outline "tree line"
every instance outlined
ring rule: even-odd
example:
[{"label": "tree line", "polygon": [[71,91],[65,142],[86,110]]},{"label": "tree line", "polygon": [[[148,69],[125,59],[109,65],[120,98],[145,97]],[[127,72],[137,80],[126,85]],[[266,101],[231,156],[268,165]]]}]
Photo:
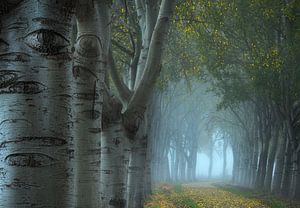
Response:
[{"label": "tree line", "polygon": [[[176,8],[179,15],[174,19],[176,28],[170,28],[180,34],[171,40],[184,46],[179,51],[180,60],[175,60],[170,56],[166,55],[166,60],[172,60],[180,66],[174,66],[176,75],[169,70],[163,71],[163,76],[172,82],[184,78],[189,83],[194,77],[210,84],[209,90],[219,97],[220,101],[217,105],[216,115],[210,115],[210,128],[221,131],[228,143],[232,148],[234,159],[232,180],[234,184],[261,189],[290,197],[295,199],[299,198],[299,167],[300,163],[299,128],[299,78],[300,6],[298,1],[271,1],[267,0],[239,1],[220,0],[216,1],[202,0],[198,1],[185,1]],[[193,137],[199,140],[200,134]],[[168,47],[169,52],[175,49]]]}]

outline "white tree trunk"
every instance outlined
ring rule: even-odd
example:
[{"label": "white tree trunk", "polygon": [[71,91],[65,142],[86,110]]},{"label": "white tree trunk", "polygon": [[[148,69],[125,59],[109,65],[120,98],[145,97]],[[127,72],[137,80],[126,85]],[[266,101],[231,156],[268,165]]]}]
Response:
[{"label": "white tree trunk", "polygon": [[125,194],[126,190],[127,171],[128,161],[128,154],[129,150],[128,146],[128,141],[124,134],[124,129],[120,120],[118,121],[109,123],[103,130],[101,140],[101,202],[101,208],[124,208],[126,204]]},{"label": "white tree trunk", "polygon": [[73,105],[75,120],[74,130],[75,132],[75,147],[76,172],[75,179],[76,207],[81,208],[91,207],[92,208],[100,207],[100,140],[103,98],[103,89],[105,73],[105,66],[108,49],[108,45],[107,41],[110,32],[108,24],[110,18],[109,13],[109,3],[102,2],[98,5],[91,1],[79,1],[79,3],[76,15],[77,19],[77,41],[75,47],[73,73],[73,96],[74,100]]},{"label": "white tree trunk", "polygon": [[144,181],[145,165],[146,161],[147,145],[147,137],[144,136],[144,137],[136,139],[132,145],[131,149],[130,156],[128,171],[128,175],[127,196],[127,208],[142,208],[145,197],[144,194]]},{"label": "white tree trunk", "polygon": [[143,132],[140,125],[144,118],[147,104],[151,96],[161,68],[162,48],[169,24],[169,20],[175,5],[175,1],[171,0],[161,0],[158,16],[154,8],[158,1],[154,1],[136,0],[136,5],[142,33],[143,46],[144,48],[140,55],[140,61],[137,68],[139,72],[138,73],[133,94],[128,97],[124,103],[122,98],[127,96],[123,95],[122,90],[119,88],[123,89],[120,84],[120,77],[118,80],[115,75],[112,78],[115,84],[121,101],[123,105],[122,114],[122,124],[128,138],[133,139],[133,143],[138,144],[134,146],[131,152],[129,170],[127,195],[128,208],[142,207],[144,198],[143,193],[143,186],[144,182],[143,177],[145,167],[146,155],[146,147],[143,146],[144,141],[144,137],[137,134],[138,131]]},{"label": "white tree trunk", "polygon": [[157,18],[158,12],[158,5],[156,1],[151,1],[143,2],[140,0],[136,0],[137,12],[139,20],[139,24],[141,29],[142,37],[142,46],[141,50],[138,64],[137,69],[137,73],[135,77],[135,88],[137,88],[142,77],[146,63],[148,55],[151,40],[153,31],[154,29]]},{"label": "white tree trunk", "polygon": [[72,170],[71,163],[73,150],[71,130],[70,86],[71,68],[70,50],[69,44],[73,2],[65,0],[54,2],[50,0],[39,1],[29,0],[27,1],[13,1],[9,4],[5,1],[0,1],[0,97],[1,101],[0,112],[0,208],[9,208],[39,207],[56,208],[73,207],[73,199],[70,185],[72,180]]}]

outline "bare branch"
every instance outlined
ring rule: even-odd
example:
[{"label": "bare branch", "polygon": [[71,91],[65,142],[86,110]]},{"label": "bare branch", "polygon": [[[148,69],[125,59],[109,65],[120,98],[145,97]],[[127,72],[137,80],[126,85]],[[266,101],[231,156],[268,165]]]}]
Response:
[{"label": "bare branch", "polygon": [[123,104],[127,105],[128,102],[130,98],[132,93],[131,93],[129,89],[122,80],[121,80],[117,70],[117,68],[114,61],[113,57],[112,52],[113,51],[109,50],[108,61],[108,63],[110,67],[110,74],[113,81],[117,90],[120,99]]},{"label": "bare branch", "polygon": [[133,56],[134,52],[130,50],[121,44],[117,41],[112,39],[112,44],[119,48],[121,51],[129,55],[129,56]]},{"label": "bare branch", "polygon": [[164,39],[167,33],[171,15],[173,12],[175,4],[175,1],[171,0],[163,0],[160,9],[159,14],[153,33],[151,40],[149,51],[146,63],[144,72],[140,83],[131,99],[127,109],[127,113],[135,109],[135,111],[143,111],[151,95],[154,88],[155,83],[159,75],[161,68],[161,63]]}]

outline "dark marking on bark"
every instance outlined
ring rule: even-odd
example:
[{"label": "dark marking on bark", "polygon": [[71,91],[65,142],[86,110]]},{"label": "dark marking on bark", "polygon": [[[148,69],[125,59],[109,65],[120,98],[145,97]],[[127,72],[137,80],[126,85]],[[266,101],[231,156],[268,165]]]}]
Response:
[{"label": "dark marking on bark", "polygon": [[119,139],[120,138],[115,138],[114,141],[115,139],[114,144],[118,147],[121,142]]},{"label": "dark marking on bark", "polygon": [[0,148],[4,148],[9,144],[13,144],[22,143],[27,144],[25,143],[35,144],[39,146],[62,146],[66,144],[67,144],[66,140],[61,138],[51,137],[16,137],[18,138],[11,139],[0,143]]},{"label": "dark marking on bark", "polygon": [[[108,108],[104,108],[102,118],[102,129],[105,129],[109,127],[110,125],[111,124],[121,119],[122,113],[121,113],[123,106],[119,99],[113,96],[111,98],[110,96],[109,103],[106,105],[110,107]],[[114,131],[117,132],[118,130]],[[122,130],[120,129],[119,129],[120,131]]]},{"label": "dark marking on bark", "polygon": [[43,84],[35,81],[18,81],[16,82],[5,89],[0,89],[0,94],[37,94],[47,89],[46,88]]},{"label": "dark marking on bark", "polygon": [[60,61],[58,60],[66,61],[70,61],[72,60],[71,55],[71,53],[67,52],[62,52],[64,53],[59,53],[51,55],[46,55],[45,58],[49,60],[55,60]]},{"label": "dark marking on bark", "polygon": [[74,158],[74,151],[75,153],[74,149],[73,149],[63,148],[65,149],[61,149],[56,152],[59,154],[67,155],[69,158],[69,160],[73,158]]},{"label": "dark marking on bark", "polygon": [[148,144],[148,137],[149,136],[145,135],[142,137],[142,141],[140,141],[141,143],[141,147],[143,148],[147,148]]},{"label": "dark marking on bark", "polygon": [[98,80],[98,76],[92,71],[88,68],[85,68],[85,70],[89,72],[92,76]]},{"label": "dark marking on bark", "polygon": [[119,199],[113,198],[115,199],[110,199],[109,204],[110,205],[116,208],[125,208],[126,202],[126,200],[124,199]]},{"label": "dark marking on bark", "polygon": [[92,93],[75,93],[74,96],[75,98],[83,100],[94,100],[94,98],[99,99],[99,95],[97,92],[96,94]]},{"label": "dark marking on bark", "polygon": [[114,172],[111,170],[103,170],[101,171],[105,174],[112,174]]},{"label": "dark marking on bark", "polygon": [[101,114],[101,112],[96,110],[87,110],[80,112],[80,113],[84,115],[85,118],[92,119],[94,120],[100,118]]},{"label": "dark marking on bark", "polygon": [[160,20],[165,22],[169,21],[169,17],[161,17]]},{"label": "dark marking on bark", "polygon": [[58,7],[56,8],[59,8],[64,16],[64,17],[71,18],[71,16],[74,12],[76,3],[76,1],[72,0],[59,0],[61,1],[56,1],[56,4],[58,4]]},{"label": "dark marking on bark", "polygon": [[0,38],[0,51],[7,51],[9,46],[9,44],[7,42]]},{"label": "dark marking on bark", "polygon": [[101,133],[101,128],[89,128],[89,132],[92,133],[96,134]]},{"label": "dark marking on bark", "polygon": [[29,62],[31,57],[29,54],[20,52],[10,52],[12,53],[8,53],[0,54],[0,61],[13,62]]},{"label": "dark marking on bark", "polygon": [[129,148],[124,148],[124,151],[127,152],[131,152],[131,149]]},{"label": "dark marking on bark", "polygon": [[137,110],[134,110],[130,112],[128,110],[127,114],[123,114],[122,119],[124,126],[126,131],[125,132],[126,136],[130,139],[134,139],[135,136],[138,130],[141,123],[143,122],[144,118],[144,113],[146,109],[146,107],[137,106]]},{"label": "dark marking on bark", "polygon": [[101,42],[99,38],[97,36],[93,35],[83,35],[79,37],[76,44],[77,46],[77,51],[80,56],[87,58],[95,58],[100,56],[100,54]]},{"label": "dark marking on bark", "polygon": [[101,153],[104,154],[111,154],[112,152],[110,148],[108,147],[103,147]]},{"label": "dark marking on bark", "polygon": [[38,185],[30,184],[20,181],[20,179],[14,179],[14,181],[12,183],[4,185],[6,186],[6,187],[14,189],[27,189],[36,188],[40,188],[40,186]]},{"label": "dark marking on bark", "polygon": [[0,3],[0,15],[3,15],[8,13],[17,7],[23,0],[1,0]]},{"label": "dark marking on bark", "polygon": [[110,117],[108,116],[109,114],[104,112],[104,114],[102,116],[101,128],[103,129],[107,129],[109,126],[110,121]]},{"label": "dark marking on bark", "polygon": [[0,180],[2,180],[6,178],[7,171],[3,168],[0,168]]},{"label": "dark marking on bark", "polygon": [[4,70],[0,70],[0,88],[5,88],[13,84],[18,78],[17,73],[14,71]]},{"label": "dark marking on bark", "polygon": [[125,159],[123,160],[124,164],[128,165],[129,163],[129,159]]},{"label": "dark marking on bark", "polygon": [[18,30],[27,29],[29,25],[28,24],[27,20],[23,21],[21,21],[15,22],[4,27],[7,28],[9,30]]},{"label": "dark marking on bark", "polygon": [[92,154],[100,155],[101,153],[101,149],[99,148],[95,149],[92,149],[88,151]]},{"label": "dark marking on bark", "polygon": [[94,118],[98,116],[98,118],[99,118],[101,114],[100,111],[97,115],[96,111],[97,113],[98,111],[95,110],[95,106],[96,100],[97,99],[96,96],[97,92],[96,94],[96,82],[98,81],[95,81],[94,84],[94,95],[92,107],[93,109],[93,113],[92,117]]},{"label": "dark marking on bark", "polygon": [[[77,79],[81,74],[87,76],[85,77],[89,77],[91,74],[94,78],[98,79],[97,75],[92,71],[88,68],[81,66],[73,66],[72,70],[74,78]],[[85,73],[87,72],[90,74]]]},{"label": "dark marking on bark", "polygon": [[[101,163],[101,161],[100,160],[96,160],[98,161],[90,162],[89,164],[94,166],[99,167]],[[98,172],[98,170],[95,170],[95,172]]]},{"label": "dark marking on bark", "polygon": [[68,149],[67,152],[68,156],[69,154],[69,159],[73,159],[75,154],[75,150],[73,149]]},{"label": "dark marking on bark", "polygon": [[32,68],[31,66],[31,70],[32,70],[37,73],[39,73],[40,70],[46,70],[49,68],[45,66],[33,66]]},{"label": "dark marking on bark", "polygon": [[136,166],[129,166],[129,168],[128,166],[129,170],[134,171],[140,171],[142,169],[140,167]]},{"label": "dark marking on bark", "polygon": [[39,153],[15,153],[9,155],[5,158],[5,162],[10,166],[25,167],[37,168],[54,165],[57,160],[50,156],[45,154]]},{"label": "dark marking on bark", "polygon": [[32,125],[32,124],[29,120],[25,119],[6,119],[0,122],[0,126],[6,123],[15,123],[21,121],[26,123],[30,125],[31,127]]},{"label": "dark marking on bark", "polygon": [[60,21],[53,19],[41,17],[36,17],[38,18],[33,18],[32,21],[35,22],[40,22],[42,24],[47,25],[52,27],[58,25],[62,25],[66,27],[71,27],[71,24],[66,23],[62,21]]},{"label": "dark marking on bark", "polygon": [[72,68],[72,72],[73,76],[75,79],[76,80],[80,75],[80,66],[73,66]]},{"label": "dark marking on bark", "polygon": [[65,37],[58,33],[52,30],[42,29],[29,33],[25,38],[24,36],[24,40],[25,44],[34,50],[42,54],[49,55],[55,55],[60,53],[60,51],[70,45],[70,42]]},{"label": "dark marking on bark", "polygon": [[68,98],[72,98],[72,96],[68,94],[59,94],[52,97],[57,97]]}]

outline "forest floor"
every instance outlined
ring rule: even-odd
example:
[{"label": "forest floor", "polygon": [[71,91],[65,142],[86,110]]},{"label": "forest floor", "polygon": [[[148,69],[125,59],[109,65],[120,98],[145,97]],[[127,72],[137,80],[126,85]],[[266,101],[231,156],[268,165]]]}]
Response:
[{"label": "forest floor", "polygon": [[157,185],[153,194],[147,201],[145,204],[145,208],[300,208],[300,203],[293,202],[261,192],[253,190],[229,185],[222,183],[215,183],[202,181],[200,182],[188,184],[177,184],[173,185],[167,184],[163,184]]}]

